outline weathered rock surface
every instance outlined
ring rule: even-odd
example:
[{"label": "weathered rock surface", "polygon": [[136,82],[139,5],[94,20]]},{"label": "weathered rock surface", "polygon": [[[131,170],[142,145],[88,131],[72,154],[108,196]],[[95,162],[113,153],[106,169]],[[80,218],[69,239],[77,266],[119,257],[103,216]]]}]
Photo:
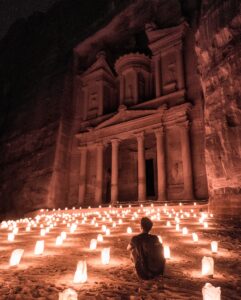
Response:
[{"label": "weathered rock surface", "polygon": [[200,74],[205,100],[205,108],[204,112],[205,124],[205,146],[206,166],[210,198],[210,206],[214,209],[224,213],[236,213],[241,206],[241,100],[241,91],[240,87],[241,79],[241,45],[240,41],[241,31],[241,10],[240,1],[232,1],[206,1],[203,6],[202,16],[200,22],[200,27],[196,34],[196,52],[198,57]]}]

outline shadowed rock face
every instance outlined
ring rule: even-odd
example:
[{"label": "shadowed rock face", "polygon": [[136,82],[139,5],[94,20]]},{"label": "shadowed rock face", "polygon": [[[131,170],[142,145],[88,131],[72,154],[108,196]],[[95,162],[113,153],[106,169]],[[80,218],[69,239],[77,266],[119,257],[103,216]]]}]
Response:
[{"label": "shadowed rock face", "polygon": [[[94,62],[97,52],[105,47],[112,64],[120,56],[129,52],[139,51],[148,55],[143,29],[145,24],[151,21],[156,23],[160,29],[177,25],[186,17],[193,31],[197,29],[197,20],[201,13],[198,1],[159,0],[141,1],[77,1],[63,0],[57,4],[46,14],[37,13],[27,20],[20,20],[11,28],[8,34],[0,43],[0,140],[1,144],[0,157],[0,193],[1,213],[11,212],[15,213],[28,211],[43,207],[63,207],[75,204],[75,196],[68,181],[77,174],[70,174],[72,159],[76,154],[73,150],[75,143],[73,136],[78,130],[78,113],[74,102],[73,89],[72,66],[77,64],[73,50],[79,52],[78,68],[84,70]],[[195,58],[190,54],[191,66],[188,71],[188,96],[196,105],[193,111],[193,127],[197,126],[203,132],[203,121],[200,117],[204,105],[206,162],[209,190],[212,199],[225,198],[227,194],[238,197],[240,168],[237,159],[240,154],[240,93],[238,73],[240,73],[240,65],[238,31],[240,34],[240,20],[236,6],[228,6],[229,18],[222,18],[218,28],[201,18],[196,37],[196,52],[198,57],[200,74],[205,100],[204,104],[199,83],[199,75],[191,71],[195,69]],[[222,1],[217,1],[216,15],[210,14],[207,0],[202,9],[202,13],[215,20],[221,18],[223,9]],[[200,146],[200,155],[194,158],[197,164],[206,165],[202,154],[204,140],[193,140],[193,147]],[[202,199],[205,192],[198,188],[198,182],[207,176],[204,171],[196,179],[197,193]],[[187,46],[193,51],[195,41],[190,38]],[[109,25],[115,16],[116,23]],[[224,1],[236,4],[239,1]],[[81,41],[80,48],[76,48]]]},{"label": "shadowed rock face", "polygon": [[210,198],[210,205],[221,212],[237,212],[240,207],[241,191],[241,187],[240,183],[241,179],[241,106],[240,71],[241,61],[240,40],[241,26],[240,1],[217,1],[215,4],[211,5],[206,1],[203,6],[202,17],[199,28],[196,34],[196,52],[198,57],[200,74],[205,100],[205,108],[204,112],[205,124],[205,150],[206,166]]}]

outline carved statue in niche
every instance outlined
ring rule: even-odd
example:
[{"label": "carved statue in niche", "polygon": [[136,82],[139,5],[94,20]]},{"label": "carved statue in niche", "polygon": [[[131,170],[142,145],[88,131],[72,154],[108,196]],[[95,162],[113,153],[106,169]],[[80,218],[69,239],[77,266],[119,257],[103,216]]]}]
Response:
[{"label": "carved statue in niche", "polygon": [[183,181],[182,178],[182,162],[180,161],[176,161],[173,165],[171,171],[171,182],[175,184],[181,183]]}]

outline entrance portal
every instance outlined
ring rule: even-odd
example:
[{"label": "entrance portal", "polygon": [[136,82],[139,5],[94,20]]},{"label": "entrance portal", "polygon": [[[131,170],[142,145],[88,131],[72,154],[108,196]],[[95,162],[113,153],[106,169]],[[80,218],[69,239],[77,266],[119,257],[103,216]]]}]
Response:
[{"label": "entrance portal", "polygon": [[145,161],[146,165],[146,194],[147,198],[151,198],[155,197],[155,193],[154,176],[154,163],[153,159],[148,159]]}]

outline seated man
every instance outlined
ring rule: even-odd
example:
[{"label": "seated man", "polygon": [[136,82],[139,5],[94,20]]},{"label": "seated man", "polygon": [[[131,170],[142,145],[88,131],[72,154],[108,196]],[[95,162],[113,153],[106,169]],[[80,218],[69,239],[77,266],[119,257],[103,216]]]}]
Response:
[{"label": "seated man", "polygon": [[160,275],[163,275],[164,271],[165,263],[165,259],[163,253],[163,247],[159,240],[157,236],[149,234],[150,231],[153,225],[152,221],[149,218],[145,217],[141,219],[141,227],[142,233],[132,238],[130,243],[126,249],[131,251],[131,258],[135,265],[135,268],[138,276],[143,279],[152,279]]}]

